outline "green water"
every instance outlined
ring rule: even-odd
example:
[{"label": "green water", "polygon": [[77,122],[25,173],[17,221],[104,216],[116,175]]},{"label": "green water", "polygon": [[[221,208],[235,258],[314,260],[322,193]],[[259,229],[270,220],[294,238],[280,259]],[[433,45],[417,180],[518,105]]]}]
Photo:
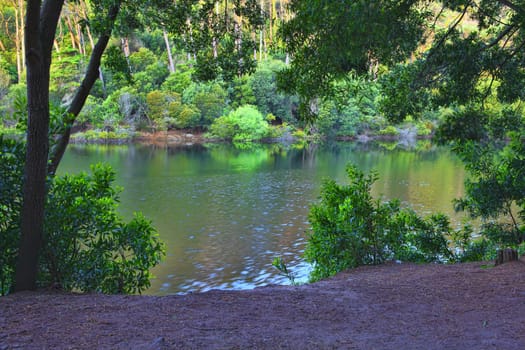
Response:
[{"label": "green water", "polygon": [[240,150],[228,145],[166,147],[134,145],[128,146],[70,146],[61,165],[60,173],[89,170],[89,164],[102,161],[111,164],[117,172],[117,184],[125,188],[121,196],[121,214],[128,219],[134,211],[141,211],[153,221],[167,247],[167,258],[152,272],[157,276],[147,294],[167,294],[202,291],[218,288],[225,289],[244,289],[269,284],[284,284],[288,282],[270,265],[274,256],[282,256],[300,280],[306,278],[309,268],[301,259],[309,226],[307,219],[310,204],[317,200],[323,178],[329,177],[345,182],[345,165],[351,161],[364,170],[376,169],[381,177],[374,187],[374,196],[382,195],[386,198],[398,198],[422,214],[439,211],[452,215],[456,223],[461,220],[453,214],[451,199],[462,195],[465,172],[460,162],[445,149],[427,146],[424,150],[387,150],[378,146],[345,143],[328,146],[312,146],[301,149],[279,145],[266,145],[247,150]]}]

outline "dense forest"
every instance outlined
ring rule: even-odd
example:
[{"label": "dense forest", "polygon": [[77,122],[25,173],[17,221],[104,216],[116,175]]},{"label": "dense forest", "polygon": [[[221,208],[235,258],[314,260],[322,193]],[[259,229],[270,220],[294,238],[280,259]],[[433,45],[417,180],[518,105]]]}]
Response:
[{"label": "dense forest", "polygon": [[[125,224],[116,214],[118,192],[111,187],[115,173],[97,165],[90,176],[58,178],[54,176],[71,137],[84,140],[128,138],[137,132],[180,130],[205,132],[209,138],[246,142],[268,138],[285,139],[318,135],[324,137],[351,137],[361,134],[396,136],[402,126],[413,136],[435,134],[435,141],[449,145],[461,158],[470,174],[464,198],[456,200],[455,207],[483,221],[478,240],[472,240],[472,227],[464,227],[460,250],[484,258],[486,250],[523,249],[525,207],[525,127],[522,101],[525,97],[525,1],[517,0],[391,1],[314,1],[198,0],[145,2],[138,0],[69,2],[45,0],[12,1],[0,0],[3,27],[0,33],[0,88],[2,133],[25,135],[26,142],[2,138],[2,203],[0,207],[3,253],[1,289],[35,289],[39,271],[45,281],[69,288],[131,293],[148,285],[148,269],[160,260],[163,249],[149,221],[140,216]],[[406,257],[412,248],[431,249],[431,257],[448,255],[446,218],[438,217],[426,221],[400,210],[395,202],[386,205],[372,200],[366,190],[375,179],[349,166],[350,188],[331,183],[324,189],[327,200],[313,210],[314,239],[308,255],[314,265],[323,268],[317,253],[325,254],[332,242],[353,245],[354,223],[363,220],[358,227],[369,246],[355,248],[364,257],[347,256],[352,249],[343,249],[342,260],[319,275],[364,262],[376,263],[394,255],[390,233],[397,232],[408,240],[399,250]],[[72,205],[68,219],[60,215],[59,203]],[[340,252],[334,251],[326,260],[333,262]],[[70,200],[70,193],[85,194]],[[69,261],[70,254],[76,258],[77,266]],[[53,249],[63,243],[64,250]],[[132,251],[136,255],[117,254]]]},{"label": "dense forest", "polygon": [[[279,33],[283,23],[293,16],[287,1],[258,1],[246,14],[236,13],[232,3],[216,1],[210,9],[201,7],[188,14],[184,28],[177,28],[177,32],[169,32],[170,26],[150,22],[138,15],[135,22],[124,25],[113,35],[103,56],[98,78],[76,122],[75,130],[84,131],[73,136],[76,140],[85,141],[129,139],[137,132],[154,132],[172,130],[207,132],[210,138],[242,141],[266,138],[301,138],[307,135],[326,137],[353,137],[359,134],[395,136],[399,134],[379,109],[380,96],[377,81],[364,82],[349,75],[347,80],[338,84],[341,92],[336,98],[317,101],[318,118],[308,124],[298,108],[299,98],[296,92],[284,92],[278,88],[277,73],[289,65],[291,58]],[[53,44],[50,91],[50,102],[57,113],[70,104],[89,62],[89,56],[95,45],[95,24],[87,20],[94,7],[88,1],[65,4]],[[4,27],[0,37],[0,90],[2,127],[11,131],[24,130],[24,121],[19,118],[25,107],[25,58],[23,38],[24,3],[4,0],[1,4]],[[422,122],[409,122],[404,126],[420,136],[427,136],[433,129],[436,118],[430,115]],[[201,23],[204,9],[207,23],[205,28]],[[248,116],[239,121],[239,113]]]}]

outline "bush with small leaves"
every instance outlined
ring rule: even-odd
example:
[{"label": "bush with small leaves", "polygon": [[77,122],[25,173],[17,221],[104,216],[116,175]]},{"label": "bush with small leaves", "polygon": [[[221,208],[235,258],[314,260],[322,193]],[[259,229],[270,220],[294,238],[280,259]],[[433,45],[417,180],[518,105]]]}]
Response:
[{"label": "bush with small leaves", "polygon": [[232,140],[238,142],[255,141],[267,136],[269,132],[269,125],[260,112],[253,106],[248,105],[240,107],[226,115],[219,118],[214,121],[210,129],[210,134],[211,136],[227,140]]},{"label": "bush with small leaves", "polygon": [[[164,247],[151,223],[140,214],[135,214],[131,221],[126,223],[117,213],[120,189],[114,187],[115,172],[107,165],[94,165],[91,174],[66,175],[49,179],[49,183],[44,230],[44,245],[40,256],[38,284],[43,287],[52,286],[71,291],[114,293],[139,293],[149,287],[151,275],[149,270],[159,263],[164,254]],[[20,235],[19,218],[21,207],[24,149],[23,144],[13,140],[0,138],[0,220],[0,295],[7,295],[12,285],[15,265],[18,254],[18,242]]]},{"label": "bush with small leaves", "polygon": [[421,218],[414,211],[401,208],[398,200],[383,202],[379,199],[374,199],[371,194],[371,187],[378,178],[375,173],[366,175],[350,164],[346,169],[351,184],[341,186],[332,180],[326,180],[323,184],[320,203],[311,208],[309,219],[312,225],[312,230],[305,252],[306,260],[314,265],[310,277],[311,281],[331,276],[345,269],[370,264],[378,264],[388,260],[402,260],[422,262],[433,262],[453,260],[454,256],[448,248],[448,243],[445,238],[451,231],[448,219],[442,215],[434,215],[428,218]]}]

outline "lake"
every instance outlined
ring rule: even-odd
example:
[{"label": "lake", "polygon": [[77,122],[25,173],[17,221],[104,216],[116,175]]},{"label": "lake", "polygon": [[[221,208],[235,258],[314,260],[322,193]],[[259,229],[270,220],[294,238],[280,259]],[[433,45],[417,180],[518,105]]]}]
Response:
[{"label": "lake", "polygon": [[346,181],[345,167],[350,161],[366,172],[374,168],[381,175],[373,190],[375,196],[383,195],[385,199],[399,198],[404,205],[412,207],[422,215],[437,211],[451,215],[455,224],[460,224],[461,218],[454,214],[451,201],[463,194],[465,173],[462,163],[446,149],[432,146],[426,141],[414,149],[401,149],[370,144],[342,143],[328,145],[288,146],[277,144],[259,145],[246,149],[238,149],[230,145],[220,144],[165,147],[142,145],[111,146],[93,145],[70,145],[58,173],[88,171],[90,163],[107,162],[117,171],[117,184],[124,187],[121,197],[120,213],[129,219],[134,211],[141,211],[152,220],[167,248],[167,258],[152,271],[156,276],[146,294],[160,295],[204,291],[212,289],[246,289],[269,284],[287,284],[288,280],[270,265],[274,257],[281,256],[300,281],[306,281],[309,269],[301,258],[309,228],[308,218],[309,206],[317,201],[323,179],[332,178],[340,182]]}]

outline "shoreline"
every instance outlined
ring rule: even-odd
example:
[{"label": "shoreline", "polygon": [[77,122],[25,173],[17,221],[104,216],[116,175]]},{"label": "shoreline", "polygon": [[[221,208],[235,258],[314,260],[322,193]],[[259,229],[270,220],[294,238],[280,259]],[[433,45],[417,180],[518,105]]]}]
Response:
[{"label": "shoreline", "polygon": [[485,262],[448,265],[432,264],[390,264],[361,267],[343,272],[331,278],[314,283],[297,286],[269,286],[239,291],[213,290],[209,292],[167,296],[137,296],[86,294],[68,294],[50,291],[26,292],[0,297],[0,349],[67,348],[85,349],[100,348],[123,349],[407,349],[501,349],[516,350],[525,348],[525,335],[522,330],[525,319],[525,264],[523,260],[493,267]]},{"label": "shoreline", "polygon": [[[152,132],[139,132],[122,138],[114,137],[84,138],[80,136],[75,137],[75,135],[83,135],[80,133],[73,134],[70,141],[71,144],[116,144],[141,143],[157,145],[188,145],[210,143],[233,143],[231,141],[205,137],[205,133],[200,131],[192,131],[170,130],[172,131]],[[291,144],[299,142],[315,142],[331,140],[339,142],[357,142],[361,143],[378,142],[396,142],[406,144],[414,143],[420,140],[431,140],[434,135],[429,135],[419,136],[410,132],[402,132],[397,135],[364,134],[353,136],[338,136],[331,139],[326,137],[312,136],[304,138],[299,138],[291,136],[284,138],[266,139],[252,142],[261,144],[272,143],[284,143]]]}]

